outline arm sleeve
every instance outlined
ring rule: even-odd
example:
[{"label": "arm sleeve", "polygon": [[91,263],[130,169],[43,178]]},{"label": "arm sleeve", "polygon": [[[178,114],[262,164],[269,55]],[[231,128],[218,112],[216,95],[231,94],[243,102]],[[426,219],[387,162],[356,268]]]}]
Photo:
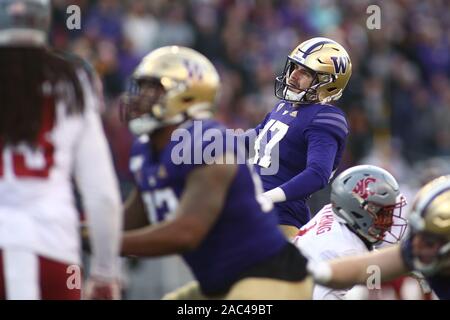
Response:
[{"label": "arm sleeve", "polygon": [[304,199],[328,184],[334,169],[336,159],[340,159],[345,141],[349,131],[345,116],[339,109],[330,106],[322,109],[317,113],[303,132],[308,145],[307,150],[307,162],[306,169],[281,186],[286,196],[286,200]]},{"label": "arm sleeve", "polygon": [[336,139],[329,133],[325,131],[315,130],[310,130],[307,137],[308,145],[307,153],[308,152],[306,169],[282,185],[280,186],[286,196],[286,201],[301,199],[308,197],[313,193],[323,188],[328,182],[332,172],[334,161],[338,146]]},{"label": "arm sleeve", "polygon": [[86,213],[87,222],[89,227],[92,250],[91,274],[105,278],[113,278],[118,276],[118,257],[122,226],[122,211],[120,195],[117,179],[115,175],[111,157],[108,146],[102,127],[100,117],[96,110],[96,100],[85,79],[83,83],[86,107],[83,117],[84,125],[75,151],[74,172],[75,179],[81,194]]}]

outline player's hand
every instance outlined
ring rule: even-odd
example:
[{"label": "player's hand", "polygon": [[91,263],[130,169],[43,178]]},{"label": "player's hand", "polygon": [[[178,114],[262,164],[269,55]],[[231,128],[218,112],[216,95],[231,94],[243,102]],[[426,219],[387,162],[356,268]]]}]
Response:
[{"label": "player's hand", "polygon": [[100,279],[95,277],[91,277],[86,281],[83,292],[83,299],[88,300],[119,300],[121,297],[120,285],[118,280],[108,280]]},{"label": "player's hand", "polygon": [[286,201],[286,197],[285,193],[282,188],[278,187],[273,189],[272,189],[262,194],[265,196],[270,199],[274,203],[282,202]]},{"label": "player's hand", "polygon": [[311,259],[309,259],[307,265],[307,270],[309,274],[313,276],[314,280],[317,284],[326,285],[332,280],[332,270],[329,264],[325,261],[315,261]]},{"label": "player's hand", "polygon": [[256,198],[258,202],[261,206],[263,212],[269,212],[273,209],[274,205],[272,201],[265,193],[261,193],[256,196]]}]

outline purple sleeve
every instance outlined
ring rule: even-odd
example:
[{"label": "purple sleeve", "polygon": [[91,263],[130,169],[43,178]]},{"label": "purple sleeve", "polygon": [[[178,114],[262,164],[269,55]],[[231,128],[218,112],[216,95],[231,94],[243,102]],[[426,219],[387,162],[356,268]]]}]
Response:
[{"label": "purple sleeve", "polygon": [[282,185],[280,186],[285,193],[287,201],[302,199],[307,197],[327,185],[333,169],[334,161],[338,147],[338,143],[334,136],[327,131],[317,129],[306,130],[305,134],[308,142],[308,152],[306,169]]}]

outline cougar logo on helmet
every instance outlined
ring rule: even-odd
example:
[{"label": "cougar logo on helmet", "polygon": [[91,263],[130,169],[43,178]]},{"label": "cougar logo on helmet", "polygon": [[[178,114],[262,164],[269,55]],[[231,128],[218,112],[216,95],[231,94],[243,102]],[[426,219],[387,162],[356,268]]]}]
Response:
[{"label": "cougar logo on helmet", "polygon": [[358,181],[354,188],[353,188],[352,192],[358,195],[365,200],[367,199],[369,195],[374,195],[375,193],[368,188],[369,184],[373,183],[377,181],[374,177],[368,177]]},{"label": "cougar logo on helmet", "polygon": [[[407,226],[406,221],[402,216],[402,209],[406,204],[405,198],[401,195],[398,184],[394,177],[384,169],[370,165],[360,165],[348,169],[343,172],[333,181],[332,185],[331,196],[332,208],[336,215],[342,218],[353,231],[362,238],[372,244],[378,244],[381,242],[395,243],[402,238]],[[395,227],[393,232],[392,227]]]}]

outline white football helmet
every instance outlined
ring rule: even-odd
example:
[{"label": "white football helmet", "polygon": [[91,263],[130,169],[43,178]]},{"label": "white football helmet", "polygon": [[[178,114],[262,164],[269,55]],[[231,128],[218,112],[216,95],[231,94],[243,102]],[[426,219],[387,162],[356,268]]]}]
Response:
[{"label": "white football helmet", "polygon": [[[407,226],[406,220],[401,216],[402,208],[406,205],[406,201],[400,193],[399,186],[396,180],[390,173],[383,169],[372,165],[360,165],[348,169],[341,173],[332,183],[331,198],[332,207],[335,214],[344,219],[348,226],[360,236],[373,245],[383,242],[397,242],[402,238]],[[392,234],[391,229],[394,225],[401,228],[399,234]],[[388,232],[393,241],[389,240],[385,237]]]},{"label": "white football helmet", "polygon": [[49,29],[51,17],[51,5],[50,0],[0,0],[0,45],[21,45],[25,44],[30,45],[44,45],[47,41],[47,34]]}]

